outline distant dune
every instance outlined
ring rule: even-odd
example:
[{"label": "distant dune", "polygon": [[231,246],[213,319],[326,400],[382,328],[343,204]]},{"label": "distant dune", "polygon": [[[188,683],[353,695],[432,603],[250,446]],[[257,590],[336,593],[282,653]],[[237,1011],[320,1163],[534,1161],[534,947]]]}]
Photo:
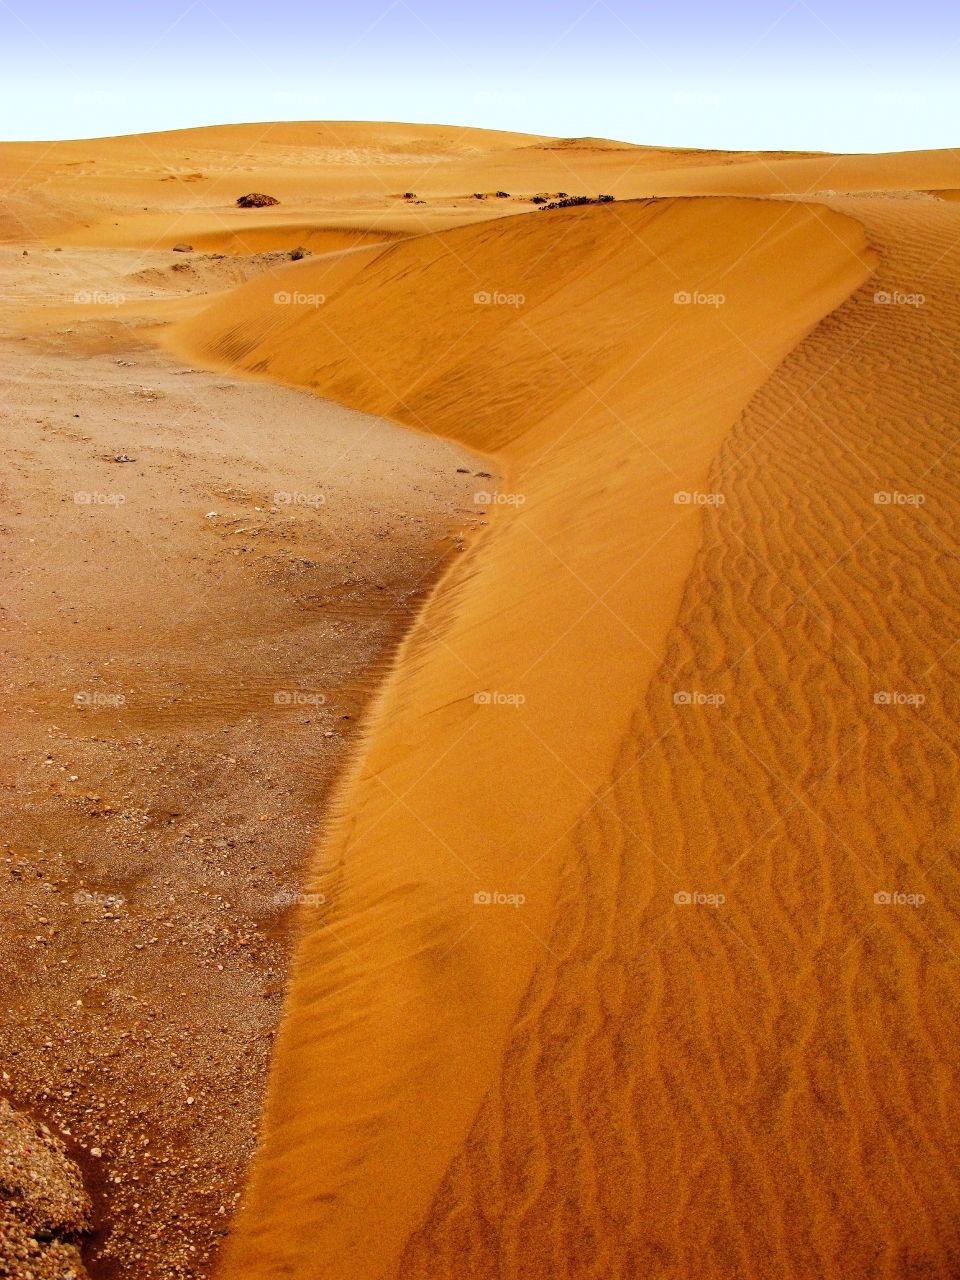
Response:
[{"label": "distant dune", "polygon": [[[958,1105],[957,712],[952,682],[960,653],[960,481],[956,453],[960,334],[960,161],[953,151],[877,156],[723,154],[418,126],[310,124],[224,128],[0,153],[13,174],[95,161],[110,178],[57,173],[57,190],[19,185],[16,201],[44,203],[52,237],[102,252],[187,234],[206,250],[279,249],[293,233],[316,254],[209,297],[154,304],[154,337],[188,361],[302,388],[464,446],[483,459],[468,505],[488,526],[466,538],[401,646],[335,804],[307,886],[328,902],[321,916],[305,915],[247,1198],[224,1249],[224,1280],[593,1280],[955,1276],[960,1270],[960,1175],[950,1118]],[[532,195],[616,194],[611,204],[535,212]],[[271,191],[280,208],[235,211],[241,190]]]}]

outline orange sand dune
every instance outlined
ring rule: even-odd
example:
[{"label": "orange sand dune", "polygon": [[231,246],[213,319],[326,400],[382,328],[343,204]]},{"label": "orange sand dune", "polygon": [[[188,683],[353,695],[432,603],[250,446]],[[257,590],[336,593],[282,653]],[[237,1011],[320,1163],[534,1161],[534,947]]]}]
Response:
[{"label": "orange sand dune", "polygon": [[[621,201],[659,194],[761,194],[826,190],[938,189],[960,187],[960,158],[950,150],[883,156],[840,156],[714,152],[668,147],[645,147],[593,138],[562,139],[457,127],[351,122],[296,122],[212,127],[106,139],[0,145],[0,178],[4,186],[0,241],[167,250],[179,241],[230,253],[292,248],[311,234],[348,230],[393,235],[434,231],[531,209],[530,198],[538,193],[613,194]],[[254,189],[280,198],[279,207],[238,211],[235,198]],[[495,199],[496,191],[508,191],[509,199]]]},{"label": "orange sand dune", "polygon": [[[213,127],[106,139],[44,143],[0,144],[0,177],[5,185],[0,234],[4,241],[146,248],[170,247],[179,240],[221,249],[250,234],[250,252],[302,243],[306,228],[320,226],[420,231],[515,210],[507,201],[475,201],[473,193],[501,190],[509,172],[507,161],[519,150],[524,182],[538,182],[538,167],[566,176],[566,164],[527,149],[545,141],[531,135],[451,127],[332,122],[302,122]],[[278,197],[280,206],[240,211],[235,204],[237,197],[254,189]],[[264,230],[282,225],[297,231],[291,243],[264,240]],[[430,198],[423,206],[403,199],[411,189]],[[617,151],[620,165],[630,149]]]},{"label": "orange sand dune", "polygon": [[[713,1048],[721,1032],[772,1047],[779,1032],[763,1004],[741,1028],[733,988],[719,1007],[696,1002],[689,1036],[676,1023],[684,1016],[649,956],[672,919],[674,892],[719,887],[688,877],[675,852],[685,817],[667,790],[662,814],[618,803],[670,725],[649,726],[642,708],[665,651],[702,538],[711,461],[752,396],[802,338],[868,276],[874,262],[859,222],[823,208],[736,199],[621,204],[489,222],[283,273],[322,305],[275,303],[276,278],[257,279],[182,326],[174,341],[194,359],[236,364],[456,438],[491,457],[492,478],[475,482],[492,527],[466,551],[419,621],[384,692],[365,756],[342,791],[339,823],[320,853],[315,879],[333,904],[321,923],[307,920],[248,1201],[227,1254],[226,1276],[273,1277],[726,1275],[761,1249],[776,1257],[762,1195],[740,1222],[741,1252],[724,1235],[697,1245],[687,1219],[700,1215],[700,1231],[727,1230],[731,1200],[712,1198],[711,1175],[730,1184],[744,1155],[725,1121],[680,1150],[677,1142],[715,1094],[725,1108],[760,1102],[761,1083],[749,1073],[726,1083]],[[760,1134],[750,1139],[757,1184],[766,1190],[783,1152]],[[701,926],[701,947],[730,961],[735,935]],[[825,1172],[824,1202],[851,1166],[838,1159]],[[780,974],[763,966],[749,994],[775,988]],[[475,894],[523,895],[523,905],[475,902]],[[689,1234],[663,1232],[665,1216]]]},{"label": "orange sand dune", "polygon": [[[796,348],[754,396],[712,466],[707,487],[727,500],[705,511],[705,532],[657,670],[612,770],[613,785],[578,826],[549,943],[551,953],[528,988],[498,1075],[395,1273],[405,1276],[955,1277],[960,1269],[958,1143],[949,1123],[960,1085],[956,1030],[960,927],[956,860],[960,745],[955,704],[960,598],[957,441],[960,222],[955,209],[913,199],[845,199],[833,206],[862,218],[881,257],[878,274]],[[676,689],[725,701],[677,707]],[[676,890],[701,899],[674,904]]]},{"label": "orange sand dune", "polygon": [[702,163],[696,170],[682,163],[673,173],[665,167],[655,177],[650,190],[664,194],[807,194],[825,192],[923,191],[960,183],[960,156],[955,149],[948,149],[878,155],[826,155],[813,157],[743,156],[733,166],[725,159],[719,164]]}]

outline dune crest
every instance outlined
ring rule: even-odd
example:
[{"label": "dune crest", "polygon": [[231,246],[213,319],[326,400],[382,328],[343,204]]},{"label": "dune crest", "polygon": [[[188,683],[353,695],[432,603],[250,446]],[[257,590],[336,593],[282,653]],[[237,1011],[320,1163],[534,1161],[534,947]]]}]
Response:
[{"label": "dune crest", "polygon": [[[490,478],[477,477],[492,527],[459,559],[422,615],[383,694],[368,749],[342,795],[342,816],[320,854],[316,880],[334,904],[325,923],[306,930],[275,1063],[263,1137],[246,1207],[227,1251],[226,1276],[377,1276],[426,1273],[409,1252],[491,1089],[513,1060],[532,990],[560,981],[563,957],[550,942],[569,905],[569,878],[583,859],[576,832],[583,821],[612,822],[606,794],[655,740],[636,739],[637,709],[659,664],[701,537],[710,463],[749,398],[804,335],[866,278],[874,262],[858,222],[827,210],[752,201],[708,200],[629,204],[494,222],[299,268],[284,278],[328,300],[315,308],[274,305],[275,280],[257,279],[182,326],[174,343],[198,357],[313,388],[347,402],[452,437],[491,457]],[[590,856],[648,863],[651,850],[623,824]],[[516,1177],[545,1184],[558,1175],[553,1151],[516,1150]],[[542,1085],[526,1075],[516,1106],[529,1108]],[[616,1018],[616,1008],[581,1012],[567,1004],[563,1018]],[[512,1267],[471,1272],[464,1257],[448,1274],[520,1274]],[[522,905],[475,902],[474,894],[524,898]],[[610,973],[611,997],[628,975]]]}]

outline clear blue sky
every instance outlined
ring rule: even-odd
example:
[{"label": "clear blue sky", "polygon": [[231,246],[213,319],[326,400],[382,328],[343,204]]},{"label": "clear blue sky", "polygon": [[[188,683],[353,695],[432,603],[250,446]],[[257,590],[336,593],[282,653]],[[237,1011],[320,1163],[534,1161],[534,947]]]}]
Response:
[{"label": "clear blue sky", "polygon": [[284,119],[381,119],[476,125],[557,135],[600,135],[653,144],[841,150],[880,150],[960,145],[960,8],[954,3],[833,0],[660,0],[656,3],[615,0],[343,0],[336,3],[256,0],[0,0],[0,139],[82,137],[214,123]]}]

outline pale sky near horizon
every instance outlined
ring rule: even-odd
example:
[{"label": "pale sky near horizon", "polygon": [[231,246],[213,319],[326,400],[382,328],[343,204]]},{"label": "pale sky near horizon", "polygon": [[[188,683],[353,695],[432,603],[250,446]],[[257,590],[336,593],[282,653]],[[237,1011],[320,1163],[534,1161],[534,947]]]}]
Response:
[{"label": "pale sky near horizon", "polygon": [[876,151],[960,146],[960,11],[944,2],[916,0],[911,4],[849,0],[663,0],[657,4],[623,0],[476,0],[465,6],[446,0],[347,0],[338,4],[251,0],[0,0],[0,137],[4,140],[89,137],[208,124],[289,119],[393,120],[478,126],[552,135],[610,137],[648,144],[740,148]]}]

